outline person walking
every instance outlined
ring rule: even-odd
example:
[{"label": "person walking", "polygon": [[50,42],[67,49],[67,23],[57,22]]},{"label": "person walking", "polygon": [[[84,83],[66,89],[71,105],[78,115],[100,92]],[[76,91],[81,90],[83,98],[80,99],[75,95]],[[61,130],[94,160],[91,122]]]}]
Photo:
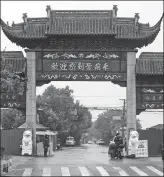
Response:
[{"label": "person walking", "polygon": [[162,141],[159,146],[158,152],[161,153],[162,159],[163,161],[164,159],[164,145]]},{"label": "person walking", "polygon": [[20,155],[22,155],[22,140],[20,140]]},{"label": "person walking", "polygon": [[44,156],[47,157],[47,154],[49,146],[49,136],[47,135],[45,135],[44,144],[43,142],[44,148]]}]

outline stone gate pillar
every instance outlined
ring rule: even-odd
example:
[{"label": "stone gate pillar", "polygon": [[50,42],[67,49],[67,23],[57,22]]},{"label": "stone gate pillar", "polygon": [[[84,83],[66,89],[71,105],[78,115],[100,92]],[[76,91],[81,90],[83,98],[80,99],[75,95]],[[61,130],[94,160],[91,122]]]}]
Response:
[{"label": "stone gate pillar", "polygon": [[32,135],[33,145],[32,154],[35,155],[36,155],[36,63],[35,52],[27,51],[25,52],[27,52],[26,56],[27,60],[27,76],[28,80],[27,83],[26,100],[26,129],[31,129],[32,131]]},{"label": "stone gate pillar", "polygon": [[136,51],[132,52],[127,52],[127,88],[126,92],[127,102],[127,140],[129,140],[129,134],[132,129],[135,130],[136,130],[136,74],[135,70],[136,62]]}]

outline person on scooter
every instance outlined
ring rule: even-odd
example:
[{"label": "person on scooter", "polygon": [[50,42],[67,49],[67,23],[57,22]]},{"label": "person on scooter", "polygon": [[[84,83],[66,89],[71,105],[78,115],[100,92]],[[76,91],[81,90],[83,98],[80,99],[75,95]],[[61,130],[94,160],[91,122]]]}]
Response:
[{"label": "person on scooter", "polygon": [[123,144],[123,140],[122,135],[121,137],[119,132],[117,132],[116,135],[113,140],[115,142],[116,146],[120,146],[118,145]]},{"label": "person on scooter", "polygon": [[119,148],[123,149],[124,147],[123,143],[124,145],[123,140],[123,139],[119,132],[117,132],[116,135],[113,140],[116,146],[116,152],[118,149]]}]

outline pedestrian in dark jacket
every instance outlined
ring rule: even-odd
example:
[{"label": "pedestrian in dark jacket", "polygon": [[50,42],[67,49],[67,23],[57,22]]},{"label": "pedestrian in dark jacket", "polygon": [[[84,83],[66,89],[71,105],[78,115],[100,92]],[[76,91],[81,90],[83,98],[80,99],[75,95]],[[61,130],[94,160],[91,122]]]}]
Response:
[{"label": "pedestrian in dark jacket", "polygon": [[162,160],[164,160],[164,146],[163,142],[161,143],[160,143],[158,151],[160,154],[161,152]]},{"label": "pedestrian in dark jacket", "polygon": [[47,152],[49,147],[49,139],[48,135],[45,135],[44,144],[43,142],[44,150],[44,156],[46,157],[47,156]]}]

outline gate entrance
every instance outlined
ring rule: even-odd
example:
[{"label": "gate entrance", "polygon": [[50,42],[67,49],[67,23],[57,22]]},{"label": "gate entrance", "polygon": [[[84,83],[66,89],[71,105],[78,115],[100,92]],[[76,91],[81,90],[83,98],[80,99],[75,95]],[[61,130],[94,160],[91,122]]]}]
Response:
[{"label": "gate entrance", "polygon": [[[136,50],[126,51],[122,51],[114,50],[102,52],[98,51],[86,52],[81,51],[77,52],[73,52],[69,51],[58,52],[54,50],[47,50],[45,49],[41,51],[37,50],[26,50],[27,54],[27,76],[29,79],[27,83],[26,106],[26,116],[27,128],[31,128],[35,131],[36,118],[36,83],[42,83],[53,81],[101,81],[110,81],[116,84],[122,84],[127,86],[127,127],[128,131],[136,129],[136,105],[135,72],[136,56],[135,58]],[[35,132],[33,133],[35,136]]]},{"label": "gate entrance", "polygon": [[112,10],[106,11],[59,11],[51,10],[50,6],[46,7],[47,17],[39,18],[28,18],[27,14],[23,14],[23,23],[13,24],[10,26],[1,20],[2,29],[5,34],[11,41],[24,48],[29,48],[26,50],[27,70],[27,79],[28,77],[26,96],[26,116],[27,128],[32,128],[33,132],[33,154],[36,154],[36,136],[35,132],[36,128],[36,86],[42,85],[51,81],[55,81],[59,80],[66,81],[110,81],[121,86],[127,87],[127,128],[128,134],[131,129],[136,129],[136,52],[137,52],[136,48],[140,48],[153,42],[159,32],[163,15],[156,25],[150,27],[149,24],[144,24],[139,22],[139,14],[137,13],[131,18],[116,17],[118,9],[115,4]]}]

